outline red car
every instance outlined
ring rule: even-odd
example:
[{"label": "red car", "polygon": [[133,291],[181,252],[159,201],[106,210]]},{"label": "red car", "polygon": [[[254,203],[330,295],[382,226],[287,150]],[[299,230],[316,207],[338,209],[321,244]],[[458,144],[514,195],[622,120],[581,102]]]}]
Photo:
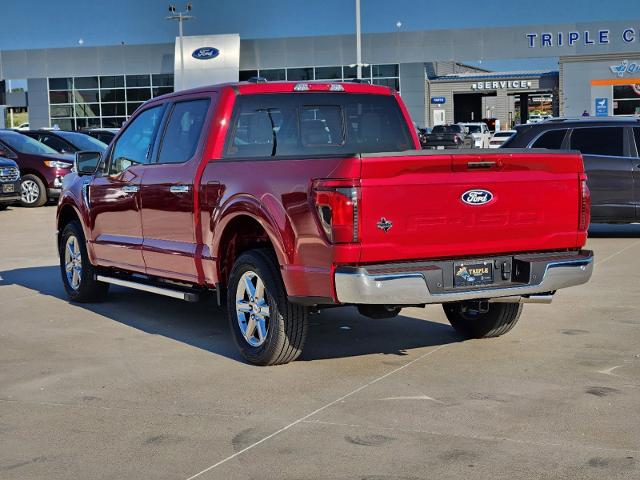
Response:
[{"label": "red car", "polygon": [[309,315],[322,306],[356,305],[361,313],[373,318],[393,317],[404,307],[441,303],[453,327],[467,338],[499,336],[515,326],[525,302],[548,302],[558,289],[588,282],[592,272],[593,252],[584,250],[589,216],[589,195],[580,154],[537,150],[488,153],[422,151],[406,109],[398,95],[386,87],[345,83],[236,83],[178,92],[151,100],[136,112],[103,155],[87,152],[76,154],[76,171],[66,178],[57,218],[61,274],[66,291],[73,301],[88,302],[103,298],[112,283],[195,302],[203,292],[214,291],[220,303],[226,303],[232,334],[243,356],[251,363],[262,365],[286,363],[298,357],[304,345]]},{"label": "red car", "polygon": [[73,165],[73,157],[69,155],[63,155],[34,139],[20,133],[10,130],[0,130],[0,156],[14,160],[19,166],[21,173],[21,205],[25,207],[39,207],[44,205],[50,200],[57,199],[62,189],[62,180],[70,172]]}]

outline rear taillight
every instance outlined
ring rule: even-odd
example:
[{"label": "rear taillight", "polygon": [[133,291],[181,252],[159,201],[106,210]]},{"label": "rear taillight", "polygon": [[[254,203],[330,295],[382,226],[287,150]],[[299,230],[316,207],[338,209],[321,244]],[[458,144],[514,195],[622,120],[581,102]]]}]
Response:
[{"label": "rear taillight", "polygon": [[581,174],[579,178],[580,199],[579,212],[579,225],[578,227],[580,231],[587,231],[589,227],[590,219],[590,192],[589,188],[587,184],[587,178],[585,174]]},{"label": "rear taillight", "polygon": [[359,241],[359,218],[360,184],[358,180],[325,179],[314,181],[312,187],[312,197],[317,210],[320,223],[329,241],[334,244],[343,243],[353,243]]}]

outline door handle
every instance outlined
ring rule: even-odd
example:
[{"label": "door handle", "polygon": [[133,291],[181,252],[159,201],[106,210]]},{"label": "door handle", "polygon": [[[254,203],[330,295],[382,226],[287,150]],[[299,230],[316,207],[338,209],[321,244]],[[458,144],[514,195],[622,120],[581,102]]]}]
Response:
[{"label": "door handle", "polygon": [[139,187],[134,185],[124,185],[121,190],[125,193],[129,194],[130,193],[136,193],[139,191]]},{"label": "door handle", "polygon": [[176,194],[183,193],[187,193],[190,191],[190,187],[187,185],[174,185],[169,188],[170,192]]}]

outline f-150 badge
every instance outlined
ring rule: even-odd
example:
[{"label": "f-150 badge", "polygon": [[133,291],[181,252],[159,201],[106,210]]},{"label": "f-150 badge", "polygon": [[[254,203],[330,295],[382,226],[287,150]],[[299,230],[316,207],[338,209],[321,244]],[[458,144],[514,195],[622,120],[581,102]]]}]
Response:
[{"label": "f-150 badge", "polygon": [[481,205],[489,203],[493,199],[493,195],[490,191],[479,189],[474,190],[468,190],[462,194],[461,199],[464,203],[471,205]]},{"label": "f-150 badge", "polygon": [[389,229],[393,226],[392,222],[387,220],[386,218],[382,217],[378,223],[377,222],[377,227],[385,232],[385,233],[389,231]]}]

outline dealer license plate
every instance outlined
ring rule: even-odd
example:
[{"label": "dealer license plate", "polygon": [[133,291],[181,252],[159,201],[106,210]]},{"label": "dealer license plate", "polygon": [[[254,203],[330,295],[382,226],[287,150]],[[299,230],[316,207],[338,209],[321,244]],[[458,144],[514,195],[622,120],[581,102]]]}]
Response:
[{"label": "dealer license plate", "polygon": [[493,261],[485,261],[483,262],[471,262],[473,263],[462,262],[454,264],[454,287],[465,287],[490,284],[494,282],[493,271]]},{"label": "dealer license plate", "polygon": [[15,192],[15,189],[13,184],[4,184],[2,187],[2,192],[5,193],[11,193]]}]

